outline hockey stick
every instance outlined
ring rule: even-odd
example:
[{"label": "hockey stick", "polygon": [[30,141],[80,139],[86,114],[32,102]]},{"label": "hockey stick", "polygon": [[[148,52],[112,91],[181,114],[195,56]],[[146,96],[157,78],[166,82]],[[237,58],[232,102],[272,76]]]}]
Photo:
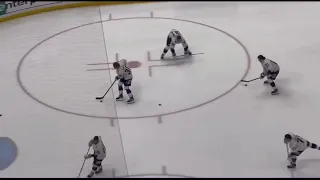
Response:
[{"label": "hockey stick", "polygon": [[114,80],[114,81],[107,91],[106,92],[102,97],[96,97],[97,100],[103,99],[109,91],[113,86],[114,84],[117,80]]},{"label": "hockey stick", "polygon": [[259,79],[261,78],[254,78],[256,79],[248,80],[241,80],[241,82],[249,82],[254,81]]},{"label": "hockey stick", "polygon": [[[84,159],[82,166],[78,175],[78,179],[79,178],[85,163],[86,159]],[[87,156],[89,152],[91,147],[89,146],[88,150],[86,154]]]},{"label": "hockey stick", "polygon": [[188,56],[193,56],[203,54],[205,53],[194,53],[196,54],[187,55],[189,54],[185,55],[187,54],[175,56],[168,56],[172,58],[176,58]]},{"label": "hockey stick", "polygon": [[[187,55],[189,54],[185,55],[186,54],[175,56],[168,56],[164,58],[166,60],[178,58],[183,57],[193,56],[198,55],[205,54],[203,53],[194,53],[196,54]],[[148,60],[151,61],[159,61],[157,60]]]}]

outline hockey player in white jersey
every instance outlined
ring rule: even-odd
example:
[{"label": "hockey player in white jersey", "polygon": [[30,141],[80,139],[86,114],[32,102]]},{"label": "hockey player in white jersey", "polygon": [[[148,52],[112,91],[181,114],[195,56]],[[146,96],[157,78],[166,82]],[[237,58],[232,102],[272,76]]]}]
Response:
[{"label": "hockey player in white jersey", "polygon": [[94,153],[92,154],[88,154],[84,156],[85,159],[94,158],[93,163],[92,171],[90,173],[87,177],[92,177],[96,172],[96,174],[102,172],[102,162],[106,157],[106,149],[104,145],[100,136],[94,136],[94,138],[90,140],[88,144],[90,148],[92,146]]},{"label": "hockey player in white jersey", "polygon": [[122,87],[124,84],[124,89],[125,89],[129,97],[129,100],[126,102],[129,104],[134,103],[134,99],[131,91],[130,88],[132,81],[133,77],[131,69],[128,66],[127,68],[127,63],[125,59],[123,59],[118,62],[113,63],[113,66],[116,70],[117,75],[115,78],[115,80],[119,80],[118,84],[119,96],[115,99],[118,101],[122,101],[123,99],[123,87]]},{"label": "hockey player in white jersey", "polygon": [[260,79],[263,79],[266,75],[268,80],[264,81],[264,84],[270,84],[273,90],[271,93],[273,95],[274,95],[278,94],[278,90],[276,86],[274,81],[275,81],[277,76],[278,76],[280,70],[279,65],[275,62],[269,59],[268,59],[261,55],[260,55],[257,57],[263,68],[263,71],[260,76]]},{"label": "hockey player in white jersey", "polygon": [[317,145],[313,143],[312,143],[305,139],[299,136],[292,133],[289,133],[284,136],[284,143],[289,147],[290,151],[288,155],[288,160],[290,164],[286,167],[291,168],[295,168],[296,166],[297,157],[305,150],[308,148],[316,149],[320,150],[320,147]]},{"label": "hockey player in white jersey", "polygon": [[178,44],[182,44],[182,45],[184,49],[184,54],[187,55],[192,55],[192,54],[189,49],[188,45],[181,33],[177,30],[173,29],[174,30],[171,30],[167,37],[166,47],[165,47],[161,56],[161,58],[162,60],[167,52],[168,52],[169,48],[171,52],[173,57],[177,56],[176,55],[175,50],[175,45]]}]

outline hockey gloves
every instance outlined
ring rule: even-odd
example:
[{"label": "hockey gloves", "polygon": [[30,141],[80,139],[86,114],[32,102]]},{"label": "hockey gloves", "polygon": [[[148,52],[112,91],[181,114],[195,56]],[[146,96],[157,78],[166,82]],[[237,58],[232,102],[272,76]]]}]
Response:
[{"label": "hockey gloves", "polygon": [[262,73],[261,72],[260,79],[262,79],[266,76],[264,75],[266,74]]},{"label": "hockey gloves", "polygon": [[93,157],[93,154],[88,154],[84,156],[85,159],[89,159],[89,158]]}]

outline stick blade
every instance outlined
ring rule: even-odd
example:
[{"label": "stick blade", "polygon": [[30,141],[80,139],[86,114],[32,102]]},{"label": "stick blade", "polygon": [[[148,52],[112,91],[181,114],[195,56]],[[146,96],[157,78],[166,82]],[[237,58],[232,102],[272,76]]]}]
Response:
[{"label": "stick blade", "polygon": [[103,97],[96,97],[97,100],[103,99]]},{"label": "stick blade", "polygon": [[239,82],[248,82],[246,83],[251,82],[259,79],[261,78],[254,78],[256,79],[248,80],[242,80]]}]

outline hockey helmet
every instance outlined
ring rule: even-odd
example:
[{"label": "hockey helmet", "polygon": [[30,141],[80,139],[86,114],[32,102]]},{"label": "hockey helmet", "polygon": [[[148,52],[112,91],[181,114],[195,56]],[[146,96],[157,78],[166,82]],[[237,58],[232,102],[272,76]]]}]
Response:
[{"label": "hockey helmet", "polygon": [[99,140],[99,136],[94,136],[93,140],[94,139],[95,140]]},{"label": "hockey helmet", "polygon": [[99,136],[94,136],[93,140],[92,138],[92,143],[95,144],[99,143]]},{"label": "hockey helmet", "polygon": [[286,134],[284,137],[284,143],[287,143],[291,141],[292,140],[292,136],[290,134]]},{"label": "hockey helmet", "polygon": [[114,68],[116,69],[120,68],[120,66],[119,62],[114,62],[113,65]]},{"label": "hockey helmet", "polygon": [[263,55],[258,55],[257,59],[261,62],[262,61],[266,59]]}]

